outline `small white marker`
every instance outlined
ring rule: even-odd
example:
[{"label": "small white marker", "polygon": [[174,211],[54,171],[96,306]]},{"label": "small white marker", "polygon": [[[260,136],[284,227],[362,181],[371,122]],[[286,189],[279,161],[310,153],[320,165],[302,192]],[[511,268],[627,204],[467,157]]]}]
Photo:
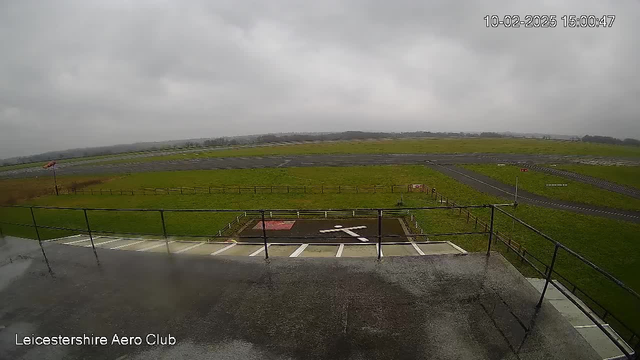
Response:
[{"label": "small white marker", "polygon": [[130,246],[144,242],[144,240],[140,241],[139,241],[131,243],[118,246],[111,248],[111,250],[119,249],[122,248]]},{"label": "small white marker", "polygon": [[[95,243],[94,241],[94,245],[96,246],[104,244],[112,243],[113,242],[119,241],[122,239],[115,239],[107,241],[106,241],[99,243]],[[91,247],[91,244],[87,245],[83,245],[86,247]]]},{"label": "small white marker", "polygon": [[[142,252],[153,249],[157,248],[161,246],[164,246],[165,244],[165,242],[161,242],[163,243],[155,245],[149,247],[137,250],[135,251]],[[170,244],[174,242],[176,241],[170,241],[166,244]]]},{"label": "small white marker", "polygon": [[[259,254],[265,250],[265,247],[261,246],[260,248],[248,256],[252,257],[255,256]],[[271,246],[271,244],[269,244],[266,246],[267,248]]]},{"label": "small white marker", "polygon": [[216,251],[211,254],[213,256],[217,255],[235,246],[237,244],[235,243],[234,243]]},{"label": "small white marker", "polygon": [[177,254],[185,252],[198,247],[205,244],[206,243],[203,242],[196,244],[180,250],[174,253],[176,253]]},{"label": "small white marker", "polygon": [[[90,239],[80,239],[82,240],[77,240],[69,242],[63,243],[66,245],[70,245],[81,242],[86,241],[90,241]],[[95,238],[94,239],[95,241]]]},{"label": "small white marker", "polygon": [[341,257],[344,249],[344,244],[340,244],[340,245],[336,254],[336,257]]},{"label": "small white marker", "polygon": [[419,255],[423,256],[425,255],[423,251],[421,250],[417,244],[412,241],[411,243]]},{"label": "small white marker", "polygon": [[309,244],[303,244],[293,252],[290,256],[291,257],[297,257],[307,248]]}]

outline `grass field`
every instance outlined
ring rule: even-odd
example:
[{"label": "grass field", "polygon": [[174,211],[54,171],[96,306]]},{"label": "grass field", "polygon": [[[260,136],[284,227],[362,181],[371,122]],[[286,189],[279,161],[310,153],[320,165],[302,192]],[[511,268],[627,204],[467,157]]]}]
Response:
[{"label": "grass field", "polygon": [[[54,183],[52,177],[47,176],[45,177],[22,179],[6,179],[0,180],[0,204],[14,204],[31,198],[54,193]],[[67,189],[75,187],[81,188],[89,184],[101,183],[108,180],[110,177],[100,176],[62,176],[57,179],[58,189]]]},{"label": "grass field", "polygon": [[[86,160],[102,160],[101,164],[191,159],[209,157],[257,156],[282,155],[325,154],[365,154],[400,153],[511,153],[517,150],[517,153],[534,154],[592,155],[605,156],[640,157],[640,147],[551,140],[529,139],[497,138],[450,138],[446,139],[434,138],[419,139],[374,140],[356,141],[344,141],[290,145],[246,147],[230,149],[202,148],[202,151],[182,153],[182,149],[171,155],[152,156],[130,159],[111,159],[123,156],[145,154],[153,155],[154,151],[147,151],[76,158],[57,161],[61,163],[69,163]],[[41,162],[34,163],[0,166],[0,171],[42,166]]]},{"label": "grass field", "polygon": [[566,170],[606,180],[616,183],[640,189],[640,166],[609,166],[587,165],[558,165],[557,168]]},{"label": "grass field", "polygon": [[[494,164],[488,165],[464,165],[463,167],[490,177],[503,183],[515,186],[515,178],[518,177],[518,188],[527,191],[554,199],[578,202],[587,204],[631,210],[640,210],[640,199],[636,199],[632,197],[601,189],[595,186],[572,180],[562,177],[535,171],[531,169],[527,172],[521,172],[519,166],[498,166]],[[546,186],[546,184],[567,184],[567,187],[554,187]]]},{"label": "grass field", "polygon": [[474,139],[456,138],[454,139],[423,139],[401,140],[383,140],[340,142],[243,148],[228,150],[209,150],[205,149],[201,152],[108,161],[103,163],[145,162],[173,160],[181,160],[210,157],[264,156],[275,155],[330,154],[372,154],[395,153],[511,153],[517,150],[518,153],[533,154],[597,155],[606,156],[640,157],[640,147],[635,147],[575,142],[529,139]]},{"label": "grass field", "polygon": [[[482,194],[442,174],[421,166],[382,166],[378,167],[261,169],[249,170],[221,170],[134,174],[111,179],[108,187],[155,187],[227,184],[301,185],[305,184],[352,185],[406,183],[423,183],[434,187],[459,203],[472,204],[505,202],[500,199]],[[335,208],[394,207],[400,196],[395,194],[216,194],[212,195],[104,196],[92,195],[47,196],[27,201],[28,204],[99,208],[214,208],[229,209],[298,208],[302,209]],[[637,263],[640,252],[640,244],[637,240],[640,225],[530,206],[521,205],[515,212],[518,216],[559,241],[576,250],[635,289],[640,291],[640,280],[637,276]],[[639,305],[605,281],[596,273],[565,254],[560,254],[558,270],[580,286],[597,295],[598,300],[640,329],[640,314],[635,310]],[[107,230],[119,232],[142,232],[162,235],[159,213],[106,212],[90,211],[90,220],[94,231]],[[168,233],[175,235],[211,235],[240,213],[218,215],[206,214],[166,213]],[[516,224],[502,214],[496,217],[496,230],[510,234],[531,253],[550,263],[553,247],[548,241]],[[452,211],[417,211],[416,218],[426,232],[472,231],[474,227]],[[35,210],[37,221],[41,225],[85,228],[82,211],[59,210]],[[453,241],[469,251],[484,251],[487,244],[485,235],[442,238]],[[0,209],[2,220],[29,224],[31,220],[28,209],[5,209]],[[438,204],[426,194],[404,194],[405,206],[432,206]],[[6,233],[34,238],[35,234],[31,228],[5,225],[2,230]],[[57,237],[70,234],[59,230],[41,230],[44,237]],[[485,209],[473,211],[488,220],[489,212]]]}]

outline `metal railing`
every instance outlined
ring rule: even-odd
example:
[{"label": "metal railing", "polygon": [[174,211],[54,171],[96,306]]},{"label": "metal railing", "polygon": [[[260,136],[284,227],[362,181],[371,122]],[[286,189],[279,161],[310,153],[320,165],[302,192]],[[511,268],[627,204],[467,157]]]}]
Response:
[{"label": "metal railing", "polygon": [[[493,231],[493,226],[491,228],[488,252],[494,237],[514,252],[521,260],[529,265],[540,275],[544,277],[545,281],[537,306],[541,306],[549,284],[553,286],[588,317],[620,350],[628,359],[637,359],[637,353],[640,346],[640,336],[629,326],[613,314],[591,296],[582,289],[580,297],[584,296],[592,303],[604,310],[604,315],[600,318],[603,322],[607,316],[614,318],[618,324],[629,336],[623,339],[625,343],[620,342],[593,314],[588,307],[569,294],[576,295],[578,287],[555,269],[557,265],[559,250],[563,251],[594,270],[631,296],[640,305],[640,295],[634,290],[611,274],[573,250],[499,207],[495,206],[492,210],[491,224],[493,224],[496,210],[553,244],[554,248],[550,264],[548,264],[529,253],[519,251],[503,238],[498,238]],[[552,281],[554,275],[570,286],[572,290],[568,292],[566,288]],[[526,257],[528,256],[544,266],[544,270],[542,270]],[[635,351],[629,351],[625,345],[631,346]]]},{"label": "metal railing", "polygon": [[[557,258],[557,250],[555,250],[550,265],[533,254],[520,244],[512,239],[509,235],[498,232],[494,227],[495,208],[497,209],[528,229],[541,236],[555,245],[558,244],[558,248],[566,251],[577,259],[605,276],[608,280],[627,291],[631,291],[631,295],[635,300],[640,300],[637,293],[622,282],[573,250],[544,234],[530,225],[503,210],[498,206],[492,207],[491,219],[489,223],[484,222],[474,215],[467,209],[459,209],[458,215],[466,214],[466,221],[475,221],[476,229],[479,223],[486,231],[489,226],[489,243],[487,251],[489,256],[492,242],[498,241],[505,246],[507,252],[512,251],[522,262],[526,262],[538,274],[545,278],[544,291],[546,291],[549,282],[573,303],[610,338],[629,360],[635,358],[640,348],[640,335],[622,320],[584,290],[555,269],[555,262]],[[567,292],[550,279],[548,274],[552,274],[565,284],[570,293],[585,300],[601,309],[601,314],[595,313],[604,321],[608,316],[616,321],[616,330],[625,332],[627,336],[622,339],[634,349],[635,353],[631,353],[608,331],[603,327],[583,305],[579,305]],[[429,190],[431,197],[442,204],[456,206],[455,202],[433,189]],[[538,304],[541,304],[544,295],[543,291]]]},{"label": "metal railing", "polygon": [[[0,206],[4,208],[22,208],[30,210],[31,224],[0,221],[0,224],[29,227],[34,228],[44,258],[51,272],[51,268],[42,243],[42,239],[39,229],[71,231],[88,235],[97,261],[98,256],[93,239],[93,234],[158,235],[154,233],[135,232],[118,232],[92,229],[88,213],[96,211],[157,213],[162,227],[162,233],[168,253],[170,253],[168,238],[172,236],[219,238],[226,237],[221,231],[214,235],[201,234],[197,235],[177,234],[170,234],[167,230],[164,213],[241,213],[243,218],[259,219],[262,226],[261,236],[236,236],[239,238],[260,240],[264,247],[265,260],[269,258],[268,250],[270,237],[266,228],[266,219],[275,217],[280,218],[288,216],[295,217],[316,217],[323,215],[327,218],[329,213],[336,217],[377,217],[377,259],[382,257],[383,238],[394,238],[417,239],[435,236],[488,234],[487,256],[490,256],[492,243],[499,241],[516,254],[546,280],[537,307],[541,306],[547,289],[550,284],[563,294],[587,316],[629,359],[633,359],[635,355],[596,319],[584,305],[577,301],[561,286],[552,281],[554,275],[569,284],[574,289],[570,292],[575,294],[578,287],[556,271],[558,251],[562,250],[599,273],[611,282],[632,296],[636,301],[640,300],[640,295],[621,281],[583,256],[501,208],[517,204],[458,205],[440,195],[440,201],[446,206],[389,208],[334,209],[314,209],[310,210],[290,209],[134,209],[55,207],[45,206]],[[460,216],[464,210],[467,215],[467,223],[473,218],[470,209],[491,209],[490,223],[482,222],[475,216],[476,230],[479,223],[481,231],[424,234],[426,233],[408,233],[403,235],[383,234],[383,216],[412,216],[412,212],[423,210],[457,211]],[[495,228],[495,219],[496,211],[507,216],[548,241],[554,245],[554,250],[550,265],[525,250],[520,245],[516,248],[513,242],[500,235]],[[61,210],[79,211],[83,213],[85,228],[72,228],[57,226],[38,225],[34,209]],[[636,350],[640,344],[640,338],[634,330],[609,311],[605,309],[607,316],[612,316],[631,336],[623,339]],[[276,239],[292,239],[307,240],[317,238],[328,238],[324,236],[287,236],[277,235]],[[581,290],[591,301],[604,309],[598,302]],[[353,238],[349,236],[331,236],[332,239]],[[543,271],[535,264],[532,259],[545,267]],[[438,194],[432,189],[431,194],[437,198]],[[238,216],[235,223],[240,225],[240,216]]]}]

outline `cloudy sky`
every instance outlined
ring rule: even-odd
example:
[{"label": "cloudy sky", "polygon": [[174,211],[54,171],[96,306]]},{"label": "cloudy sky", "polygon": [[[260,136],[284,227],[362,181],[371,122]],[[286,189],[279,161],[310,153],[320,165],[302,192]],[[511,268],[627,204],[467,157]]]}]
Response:
[{"label": "cloudy sky", "polygon": [[[638,0],[496,1],[342,0],[304,1],[295,0],[65,1],[0,0],[0,158],[71,148],[135,142],[276,132],[365,130],[370,131],[508,131],[571,134],[593,134],[640,138],[640,29]],[[558,22],[556,29],[528,29],[486,28],[484,16],[488,14],[557,14]],[[617,15],[612,28],[565,29],[560,18],[564,14]]]}]

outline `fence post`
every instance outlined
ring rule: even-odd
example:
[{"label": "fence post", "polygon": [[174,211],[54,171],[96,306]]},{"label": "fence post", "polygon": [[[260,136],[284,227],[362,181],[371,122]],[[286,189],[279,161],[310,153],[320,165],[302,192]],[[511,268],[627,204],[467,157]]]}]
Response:
[{"label": "fence post", "polygon": [[85,209],[83,209],[87,230],[90,237],[91,246],[92,246],[94,254],[99,264],[99,261],[96,250],[94,242],[92,235],[92,230],[91,232],[90,224],[88,218],[87,210]]},{"label": "fence post", "polygon": [[382,256],[381,244],[382,234],[382,210],[378,209],[378,252],[377,256],[378,260],[380,260]]},{"label": "fence post", "polygon": [[265,258],[266,259],[268,259],[268,243],[266,231],[265,216],[265,211],[261,209],[262,228],[264,244]]},{"label": "fence post", "polygon": [[165,243],[168,255],[169,254],[171,254],[170,249],[168,243],[168,238],[165,223],[164,214],[164,210],[159,210],[161,218],[162,224],[163,235],[165,240]]},{"label": "fence post", "polygon": [[208,189],[208,193],[211,194],[211,186],[209,186]]},{"label": "fence post", "polygon": [[488,244],[487,255],[488,256],[490,255],[491,245],[493,237],[494,221],[494,214],[495,208],[492,204],[491,207],[491,214],[490,231]]},{"label": "fence post", "polygon": [[46,263],[50,274],[52,274],[52,271],[48,261],[48,259],[45,253],[44,249],[42,245],[41,239],[37,225],[35,217],[33,210],[33,207],[30,207],[30,210],[34,227],[41,250]]},{"label": "fence post", "polygon": [[541,296],[537,305],[535,307],[540,308],[542,304],[548,285],[551,280],[552,275],[554,266],[556,259],[559,247],[558,243],[556,243],[551,263],[547,274],[545,283]]},{"label": "fence post", "polygon": [[321,193],[324,194],[324,185],[321,185]]}]

